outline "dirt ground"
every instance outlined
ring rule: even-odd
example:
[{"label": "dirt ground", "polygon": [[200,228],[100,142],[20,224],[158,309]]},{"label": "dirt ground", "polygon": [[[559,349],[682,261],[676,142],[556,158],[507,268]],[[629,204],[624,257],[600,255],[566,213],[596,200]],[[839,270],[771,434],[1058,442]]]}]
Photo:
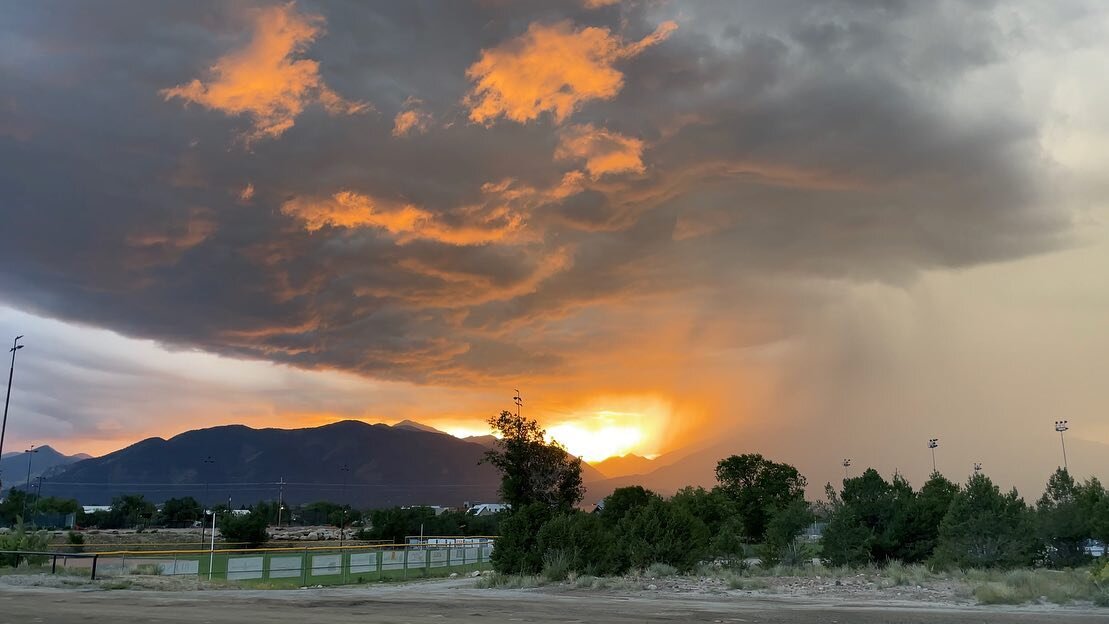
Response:
[{"label": "dirt ground", "polygon": [[[46,583],[57,586],[30,586],[30,577],[0,577],[0,624],[35,622],[70,624],[81,622],[136,622],[225,624],[243,622],[275,624],[312,622],[322,624],[345,622],[418,624],[466,621],[499,624],[511,622],[616,623],[647,622],[743,622],[807,624],[862,624],[1017,623],[1050,622],[1057,624],[1106,622],[1106,610],[1053,606],[1015,607],[987,607],[878,599],[866,596],[848,597],[769,595],[733,590],[714,592],[684,592],[674,588],[618,590],[587,590],[558,586],[526,590],[476,589],[473,578],[322,589],[193,591],[206,586],[194,584],[177,589],[109,590],[113,585],[80,583],[59,578]],[[169,587],[163,579],[151,587]]]}]

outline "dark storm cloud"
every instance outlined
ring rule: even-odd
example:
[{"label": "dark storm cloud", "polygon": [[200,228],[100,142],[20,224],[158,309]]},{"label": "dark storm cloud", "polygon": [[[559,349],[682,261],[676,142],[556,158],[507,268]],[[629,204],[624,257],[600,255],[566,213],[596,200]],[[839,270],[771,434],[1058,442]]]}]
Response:
[{"label": "dark storm cloud", "polygon": [[[963,266],[1031,254],[1063,243],[1066,215],[1054,212],[1035,120],[1017,107],[989,108],[1000,99],[971,78],[1004,65],[1003,28],[987,4],[898,2],[632,4],[590,11],[578,3],[301,3],[296,15],[322,15],[321,33],[293,58],[318,61],[317,91],[374,107],[351,115],[327,110],[326,99],[305,99],[278,136],[240,140],[258,116],[226,110],[211,96],[167,99],[160,91],[199,80],[207,87],[219,80],[209,71],[218,60],[251,44],[254,4],[30,3],[9,7],[0,34],[4,122],[0,127],[0,212],[9,238],[0,249],[0,286],[7,301],[34,312],[215,352],[402,379],[447,383],[556,371],[589,346],[544,333],[636,296],[696,296],[692,304],[717,308],[712,291],[736,292],[744,309],[718,312],[760,319],[788,303],[789,279],[824,277],[905,283],[924,268]],[[613,95],[584,96],[561,124],[549,111],[524,124],[501,115],[480,125],[470,122],[468,69],[489,49],[509,53],[534,23],[578,46],[594,26],[592,44],[625,46],[600,64],[622,74]],[[569,126],[602,130],[643,143],[642,167],[586,167],[587,158],[555,158]],[[394,119],[416,98],[431,117],[426,132],[393,136]],[[335,212],[340,191],[389,218],[389,225]],[[332,211],[311,229],[289,206]],[[678,28],[637,48],[668,19]],[[775,295],[762,286],[767,279],[786,279]]]}]

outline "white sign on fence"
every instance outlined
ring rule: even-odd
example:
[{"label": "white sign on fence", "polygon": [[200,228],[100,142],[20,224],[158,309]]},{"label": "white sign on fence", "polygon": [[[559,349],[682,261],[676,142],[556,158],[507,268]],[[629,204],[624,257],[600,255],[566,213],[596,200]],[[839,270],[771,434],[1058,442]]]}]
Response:
[{"label": "white sign on fence", "polygon": [[175,575],[195,575],[199,574],[199,560],[178,560],[176,561],[163,561],[158,564],[161,569],[161,574],[166,576]]},{"label": "white sign on fence", "polygon": [[301,567],[303,558],[300,556],[275,556],[270,558],[269,578],[297,578],[302,576]]},{"label": "white sign on fence", "polygon": [[431,567],[445,567],[447,564],[447,559],[448,549],[431,550],[430,553]]},{"label": "white sign on fence", "polygon": [[263,575],[263,557],[259,556],[255,557],[229,557],[227,579],[232,580],[255,579],[261,579]]},{"label": "white sign on fence", "polygon": [[337,575],[341,574],[341,555],[313,555],[312,562],[311,572],[313,576],[320,576]]},{"label": "white sign on fence", "polygon": [[387,570],[392,569],[402,569],[404,566],[404,558],[405,550],[385,550],[381,552],[382,560],[382,568]]},{"label": "white sign on fence", "polygon": [[424,567],[425,561],[425,551],[417,549],[410,549],[408,553],[408,562],[407,567],[410,569]]},{"label": "white sign on fence", "polygon": [[377,562],[378,552],[373,552],[369,553],[350,554],[350,573],[354,574],[370,572],[376,572],[377,568]]}]

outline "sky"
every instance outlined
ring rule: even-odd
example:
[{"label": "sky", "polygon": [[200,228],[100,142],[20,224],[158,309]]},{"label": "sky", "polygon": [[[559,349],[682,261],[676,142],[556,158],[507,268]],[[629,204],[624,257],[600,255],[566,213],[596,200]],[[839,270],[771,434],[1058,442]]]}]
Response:
[{"label": "sky", "polygon": [[1100,2],[837,0],[824,1],[318,2],[45,2],[10,5],[0,26],[0,336],[26,335],[18,358],[5,451],[46,443],[68,452],[105,453],[142,438],[227,423],[298,428],[352,417],[370,422],[420,421],[460,435],[486,432],[483,421],[522,392],[525,411],[586,460],[632,452],[652,456],[695,447],[718,453],[756,451],[798,465],[814,484],[837,478],[844,458],[921,481],[932,468],[926,440],[939,437],[938,467],[960,480],[977,460],[998,481],[1036,492],[1062,458],[1052,422],[1067,418],[1072,471],[1109,477],[1109,279],[1109,172],[1109,88],[1102,77],[1109,55],[1109,8]]}]

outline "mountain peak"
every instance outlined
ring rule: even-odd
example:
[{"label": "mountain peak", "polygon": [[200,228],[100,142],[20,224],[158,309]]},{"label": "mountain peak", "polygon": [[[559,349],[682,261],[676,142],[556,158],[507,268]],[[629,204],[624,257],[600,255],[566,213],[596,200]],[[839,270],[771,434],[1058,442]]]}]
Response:
[{"label": "mountain peak", "polygon": [[445,432],[424,424],[414,421],[406,419],[391,426],[397,429],[405,429],[433,433],[445,434]]}]

